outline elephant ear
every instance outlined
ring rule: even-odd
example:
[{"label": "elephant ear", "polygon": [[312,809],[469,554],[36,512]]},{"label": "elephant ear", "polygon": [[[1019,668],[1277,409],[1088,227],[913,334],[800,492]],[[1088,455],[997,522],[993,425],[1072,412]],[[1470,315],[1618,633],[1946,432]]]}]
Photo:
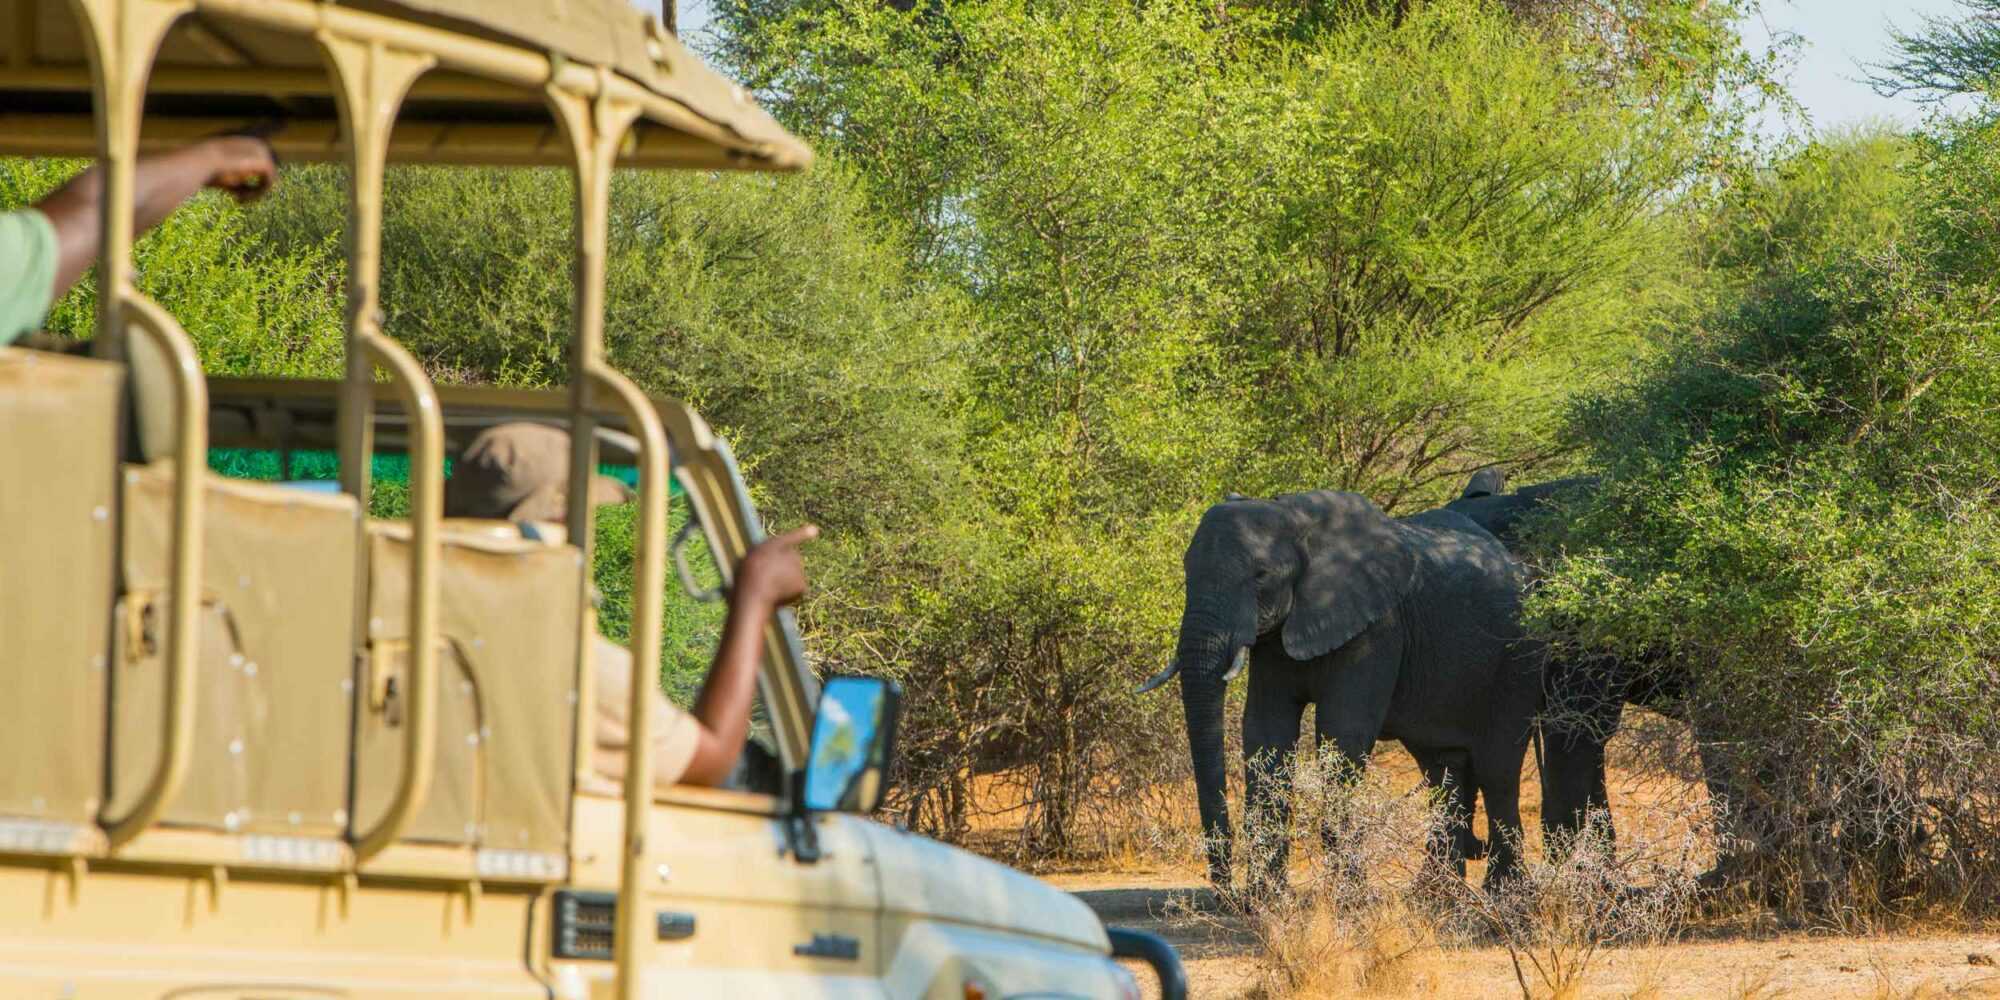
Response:
[{"label": "elephant ear", "polygon": [[1391,611],[1416,583],[1417,558],[1399,525],[1363,496],[1354,493],[1318,491],[1279,498],[1301,518],[1301,547],[1304,564],[1295,584],[1293,607],[1281,631],[1284,649],[1295,660],[1313,659],[1348,642]]}]

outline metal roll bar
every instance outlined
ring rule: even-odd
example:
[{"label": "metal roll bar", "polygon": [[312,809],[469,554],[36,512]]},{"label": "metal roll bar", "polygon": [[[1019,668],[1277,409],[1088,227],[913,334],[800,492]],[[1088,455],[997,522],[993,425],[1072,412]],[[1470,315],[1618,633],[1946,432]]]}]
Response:
[{"label": "metal roll bar", "polygon": [[197,356],[186,333],[172,317],[135,290],[132,261],[135,160],[147,80],[159,46],[171,25],[192,7],[191,0],[119,4],[101,0],[71,0],[71,9],[84,32],[94,68],[92,83],[97,111],[97,153],[103,174],[99,279],[104,294],[98,314],[98,339],[120,357],[131,329],[139,330],[162,353],[175,396],[174,460],[177,475],[169,556],[168,635],[159,762],[132,810],[122,817],[101,816],[110,849],[115,851],[152,825],[171,803],[184,780],[191,753],[196,691],[194,673],[202,555],[202,484],[206,459],[206,393]]},{"label": "metal roll bar", "polygon": [[[610,71],[599,67],[592,98],[549,80],[545,98],[574,155],[576,263],[571,392],[571,472],[567,531],[589,565],[592,549],[593,505],[586,500],[596,460],[595,411],[623,412],[628,431],[637,436],[640,491],[630,642],[632,668],[628,712],[628,755],[624,785],[624,842],[614,939],[615,997],[637,1000],[645,994],[644,942],[651,938],[647,908],[641,904],[647,882],[647,834],[653,799],[651,698],[657,689],[665,581],[666,523],[670,467],[667,435],[656,409],[636,384],[604,362],[603,321],[606,278],[604,252],[608,225],[611,175],[621,144],[643,109],[637,102],[617,98]],[[577,724],[583,727],[585,706],[579,698]]]},{"label": "metal roll bar", "polygon": [[667,506],[670,476],[667,433],[649,399],[625,375],[601,366],[586,374],[590,387],[609,396],[639,436],[640,527],[635,554],[633,606],[630,638],[633,670],[628,706],[629,752],[624,785],[624,853],[621,875],[621,894],[615,952],[620,984],[628,997],[637,993],[641,979],[641,942],[646,941],[651,912],[641,904],[648,873],[646,836],[653,800],[651,699],[658,686],[665,577]]},{"label": "metal roll bar", "polygon": [[359,339],[367,359],[394,373],[394,384],[403,391],[405,411],[411,418],[409,442],[410,474],[411,580],[408,609],[410,657],[402,722],[404,729],[404,766],[387,810],[373,827],[355,838],[356,861],[366,861],[394,842],[427,797],[434,769],[438,662],[437,644],[439,540],[443,484],[443,416],[433,387],[419,364],[403,347],[386,337],[372,332]]},{"label": "metal roll bar", "polygon": [[161,751],[159,760],[136,804],[123,817],[102,817],[109,845],[115,850],[154,824],[180,791],[192,755],[194,712],[197,694],[195,665],[202,566],[201,554],[207,446],[207,395],[199,360],[186,333],[166,311],[127,285],[115,293],[109,310],[125,320],[125,329],[141,331],[165,358],[175,397],[174,488],[169,560],[168,623],[162,710]]},{"label": "metal roll bar", "polygon": [[[371,828],[351,831],[358,865],[395,842],[426,800],[434,771],[437,673],[437,601],[443,483],[443,418],[436,391],[420,364],[400,345],[379,331],[379,286],[382,190],[389,138],[401,102],[416,79],[438,62],[432,54],[395,49],[378,36],[353,37],[323,23],[315,35],[337,89],[350,160],[349,253],[346,364],[340,407],[341,486],[365,506],[368,498],[374,372],[378,365],[389,372],[402,396],[408,421],[410,473],[410,585],[407,634],[410,656],[403,717],[404,761],[395,790],[384,813]],[[357,525],[363,562],[356,576],[356,635],[365,635],[369,550],[364,520]]]}]

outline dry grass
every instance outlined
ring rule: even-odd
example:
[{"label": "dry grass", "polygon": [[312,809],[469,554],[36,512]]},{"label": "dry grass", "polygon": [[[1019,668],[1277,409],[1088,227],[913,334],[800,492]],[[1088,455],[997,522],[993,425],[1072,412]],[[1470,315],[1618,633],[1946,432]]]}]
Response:
[{"label": "dry grass", "polygon": [[1728,1000],[1781,1000],[1788,994],[1775,983],[1775,969],[1768,966],[1761,966],[1738,973],[1727,994]]},{"label": "dry grass", "polygon": [[[1538,779],[1531,756],[1522,781],[1528,870],[1520,887],[1493,898],[1460,883],[1448,894],[1424,877],[1422,844],[1433,820],[1413,762],[1394,744],[1385,745],[1359,784],[1325,783],[1309,768],[1297,781],[1288,895],[1272,901],[1229,900],[1201,913],[1184,906],[1156,928],[1185,943],[1201,995],[1261,999],[1349,996],[1482,1000],[1501,995],[1652,1000],[2000,997],[2000,971],[1966,962],[1966,952],[1994,953],[1990,924],[1977,921],[1983,901],[1964,911],[1932,907],[1915,919],[1797,922],[1741,889],[1694,903],[1688,879],[1711,866],[1719,853],[1706,791],[1691,766],[1684,728],[1637,711],[1612,749],[1609,788],[1618,831],[1616,852],[1601,844],[1564,866],[1546,861],[1540,844]],[[1203,867],[1191,790],[1180,782],[1117,805],[1123,819],[1085,856],[1042,860],[1035,869],[1077,888],[1180,887],[1203,884]],[[996,845],[1013,840],[1006,782],[989,782],[979,803]],[[1341,832],[1331,852],[1318,836],[1321,825]],[[1255,830],[1237,837],[1239,867]],[[1475,861],[1466,883],[1478,884],[1484,865]],[[1240,788],[1231,814],[1242,822]],[[1639,886],[1636,895],[1611,886]]]},{"label": "dry grass", "polygon": [[[1286,890],[1273,894],[1224,893],[1211,911],[1184,910],[1184,918],[1244,930],[1255,940],[1259,996],[1271,998],[1350,996],[1434,996],[1449,982],[1448,957],[1453,950],[1498,944],[1510,954],[1515,988],[1525,1000],[1571,1000],[1582,997],[1600,950],[1611,945],[1654,945],[1674,939],[1692,911],[1701,845],[1698,823],[1683,820],[1665,826],[1682,832],[1676,844],[1628,835],[1616,849],[1599,835],[1555,862],[1528,850],[1519,879],[1488,892],[1450,875],[1422,848],[1445,819],[1430,795],[1407,784],[1397,791],[1383,775],[1359,781],[1341,781],[1338,760],[1307,758],[1294,777],[1291,863]],[[1247,844],[1276,842],[1280,831],[1247,829],[1238,836],[1239,863],[1248,867]],[[1657,996],[1659,991],[1643,979],[1625,996]],[[1162,844],[1163,854],[1192,847]]]},{"label": "dry grass", "polygon": [[1438,995],[1446,976],[1434,931],[1423,917],[1402,907],[1381,907],[1362,914],[1347,913],[1324,898],[1316,898],[1301,907],[1259,914],[1256,934],[1263,948],[1260,982],[1252,996],[1272,998],[1367,997],[1429,997]]}]

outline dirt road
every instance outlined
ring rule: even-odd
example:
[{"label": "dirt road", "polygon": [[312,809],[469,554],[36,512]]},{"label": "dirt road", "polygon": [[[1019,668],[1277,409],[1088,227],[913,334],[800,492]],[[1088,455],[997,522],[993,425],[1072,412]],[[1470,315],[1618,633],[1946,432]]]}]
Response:
[{"label": "dirt road", "polygon": [[[1895,937],[1776,936],[1762,939],[1699,940],[1665,947],[1604,949],[1589,966],[1581,998],[1648,998],[1652,1000],[1832,1000],[1838,998],[1909,1000],[2000,996],[2000,934]],[[1077,894],[1110,924],[1141,928],[1164,935],[1179,948],[1189,971],[1195,997],[1277,999],[1287,994],[1267,990],[1254,936],[1199,922],[1168,918],[1168,899],[1204,891],[1184,872],[1056,875],[1048,880]],[[1375,996],[1467,1000],[1521,997],[1512,962],[1504,948],[1439,948],[1413,962],[1408,984]]]}]

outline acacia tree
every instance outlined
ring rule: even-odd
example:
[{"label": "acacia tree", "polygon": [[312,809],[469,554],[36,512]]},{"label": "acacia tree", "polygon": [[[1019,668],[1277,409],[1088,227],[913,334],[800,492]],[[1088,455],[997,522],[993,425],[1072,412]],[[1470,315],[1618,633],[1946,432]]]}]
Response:
[{"label": "acacia tree", "polygon": [[[721,8],[718,54],[828,156],[855,166],[874,211],[913,250],[912,279],[961,293],[975,346],[966,399],[964,530],[928,529],[938,544],[905,547],[903,607],[925,612],[892,642],[842,649],[849,662],[882,662],[910,678],[912,729],[928,749],[903,782],[912,817],[960,816],[976,769],[1019,766],[1043,820],[1036,849],[1060,848],[1091,774],[1175,773],[1172,699],[1133,702],[1127,691],[1166,657],[1180,597],[1176,561],[1193,516],[1227,488],[1259,493],[1344,485],[1406,510],[1445,494],[1447,481],[1486,461],[1555,466],[1562,402],[1641,352],[1682,199],[1732,155],[1741,113],[1730,84],[1757,71],[1733,36],[1730,4],[1649,4],[1644,46],[1559,10],[1527,16],[1476,0],[1412,4],[1399,13],[1353,9],[1315,26],[1258,5],[968,0],[901,9],[869,0],[748,0]],[[877,606],[859,635],[892,633],[893,611]]]},{"label": "acacia tree", "polygon": [[1940,101],[1959,95],[1990,95],[2000,78],[2000,0],[1958,0],[1959,16],[1926,16],[1917,30],[1891,29],[1896,57],[1872,69],[1870,81],[1878,92],[1887,96],[1912,94],[1920,100]]}]

